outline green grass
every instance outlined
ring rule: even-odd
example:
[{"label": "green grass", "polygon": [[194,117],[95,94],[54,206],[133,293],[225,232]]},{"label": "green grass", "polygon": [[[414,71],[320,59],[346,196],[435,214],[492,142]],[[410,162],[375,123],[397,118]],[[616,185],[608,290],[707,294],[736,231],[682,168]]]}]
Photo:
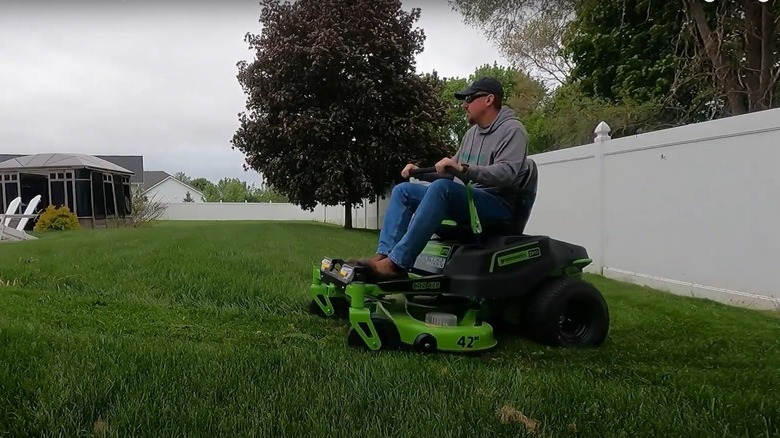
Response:
[{"label": "green grass", "polygon": [[[148,229],[99,230],[43,234],[41,240],[0,245],[0,436],[377,436],[424,436],[664,437],[779,436],[780,428],[780,319],[772,315],[657,292],[596,277],[587,277],[603,291],[611,308],[612,328],[607,344],[598,351],[551,350],[522,340],[502,340],[497,350],[481,357],[431,356],[398,352],[365,353],[345,347],[345,323],[310,316],[304,311],[312,267],[323,256],[371,255],[377,235],[320,224],[250,223],[167,223]],[[537,422],[534,435],[518,418],[518,412]]]}]

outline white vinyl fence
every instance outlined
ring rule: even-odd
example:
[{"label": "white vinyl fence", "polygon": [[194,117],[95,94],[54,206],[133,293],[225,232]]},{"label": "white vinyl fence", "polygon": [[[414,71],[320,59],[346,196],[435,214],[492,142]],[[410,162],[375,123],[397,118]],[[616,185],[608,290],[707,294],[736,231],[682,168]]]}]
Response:
[{"label": "white vinyl fence", "polygon": [[594,143],[533,156],[539,166],[539,191],[527,232],[549,235],[586,246],[595,262],[592,269],[608,277],[635,282],[680,294],[703,297],[727,303],[765,309],[777,309],[780,305],[780,280],[775,274],[780,258],[780,122],[780,109],[776,109],[612,140],[606,124],[599,124]]},{"label": "white vinyl fence", "polygon": [[[539,165],[539,186],[537,198],[526,232],[530,234],[542,234],[584,245],[594,260],[590,270],[612,278],[630,281],[681,294],[708,298],[727,303],[765,309],[780,308],[780,281],[775,274],[780,255],[780,110],[776,109],[612,140],[605,122],[598,125],[594,143],[532,156]],[[310,220],[343,224],[343,207],[319,207],[311,213],[290,204],[180,203],[168,205],[165,218],[180,220]],[[388,200],[353,210],[353,223],[356,228],[379,229]]]},{"label": "white vinyl fence", "polygon": [[[312,211],[304,210],[293,204],[281,203],[218,202],[200,203],[175,202],[177,203],[165,203],[165,211],[161,220],[221,220],[228,221],[243,220],[288,221],[316,221],[344,225],[344,208],[340,206],[327,207],[322,205],[318,206]],[[354,228],[371,229],[379,229],[384,218],[387,200],[380,198],[379,202],[371,203],[365,201],[363,206],[352,208],[352,222]]]}]

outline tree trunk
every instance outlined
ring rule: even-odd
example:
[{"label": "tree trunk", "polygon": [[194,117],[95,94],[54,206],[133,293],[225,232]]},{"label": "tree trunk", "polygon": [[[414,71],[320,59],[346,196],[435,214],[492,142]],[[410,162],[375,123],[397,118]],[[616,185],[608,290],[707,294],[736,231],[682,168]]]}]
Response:
[{"label": "tree trunk", "polygon": [[775,53],[776,37],[775,17],[772,7],[767,3],[761,3],[762,9],[761,23],[762,37],[761,43],[762,47],[760,86],[762,99],[761,102],[761,109],[767,109],[771,108],[773,104],[775,87],[778,78],[774,70],[776,59]]},{"label": "tree trunk", "polygon": [[712,64],[716,77],[718,88],[725,92],[727,99],[729,112],[733,115],[738,115],[747,113],[748,109],[743,95],[745,91],[744,87],[736,80],[734,71],[724,58],[719,46],[718,35],[710,29],[700,0],[683,0],[685,7],[695,22],[701,42],[708,57]]},{"label": "tree trunk", "polygon": [[350,201],[346,201],[344,205],[345,208],[344,213],[344,228],[347,229],[351,229],[353,228],[352,219],[352,204]]},{"label": "tree trunk", "polygon": [[745,80],[748,92],[748,110],[753,111],[769,109],[772,105],[775,84],[777,80],[774,70],[775,58],[774,52],[775,36],[774,15],[769,4],[755,2],[751,0],[743,0],[743,5],[745,12],[745,33],[746,37],[745,46],[746,65]]},{"label": "tree trunk", "polygon": [[748,111],[756,108],[761,99],[762,49],[762,30],[761,25],[762,9],[761,4],[752,0],[742,0],[742,4],[744,11],[745,43],[744,41],[745,55],[744,82],[747,90],[748,106]]}]

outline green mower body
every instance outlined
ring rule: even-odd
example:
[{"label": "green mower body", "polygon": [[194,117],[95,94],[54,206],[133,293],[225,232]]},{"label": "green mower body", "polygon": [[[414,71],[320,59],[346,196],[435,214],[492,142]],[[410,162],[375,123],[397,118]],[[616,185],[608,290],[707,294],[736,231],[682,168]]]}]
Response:
[{"label": "green mower body", "polygon": [[[609,318],[607,306],[601,294],[581,277],[583,270],[591,261],[584,247],[545,236],[527,235],[517,231],[525,226],[526,215],[520,226],[503,224],[483,230],[470,197],[472,185],[468,184],[471,223],[464,226],[446,220],[418,257],[408,279],[374,282],[365,267],[347,265],[343,260],[326,258],[313,270],[310,311],[325,316],[335,316],[349,321],[348,344],[372,350],[406,348],[427,352],[440,351],[465,353],[486,351],[496,346],[495,332],[499,330],[523,336],[546,345],[575,347],[598,346],[604,341],[608,330]],[[532,161],[532,188],[535,196],[535,166]]]}]

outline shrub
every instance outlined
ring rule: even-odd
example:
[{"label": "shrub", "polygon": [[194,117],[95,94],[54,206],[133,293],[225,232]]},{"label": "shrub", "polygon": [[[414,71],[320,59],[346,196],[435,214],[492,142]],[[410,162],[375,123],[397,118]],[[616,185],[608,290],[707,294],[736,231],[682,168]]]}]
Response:
[{"label": "shrub", "polygon": [[148,198],[148,196],[143,195],[140,190],[136,190],[133,194],[132,199],[132,210],[134,227],[141,227],[150,225],[165,214],[166,206],[164,203]]},{"label": "shrub", "polygon": [[66,206],[55,207],[50,204],[40,216],[34,228],[35,231],[50,231],[55,230],[59,231],[80,229],[81,227],[79,222],[75,214]]}]

